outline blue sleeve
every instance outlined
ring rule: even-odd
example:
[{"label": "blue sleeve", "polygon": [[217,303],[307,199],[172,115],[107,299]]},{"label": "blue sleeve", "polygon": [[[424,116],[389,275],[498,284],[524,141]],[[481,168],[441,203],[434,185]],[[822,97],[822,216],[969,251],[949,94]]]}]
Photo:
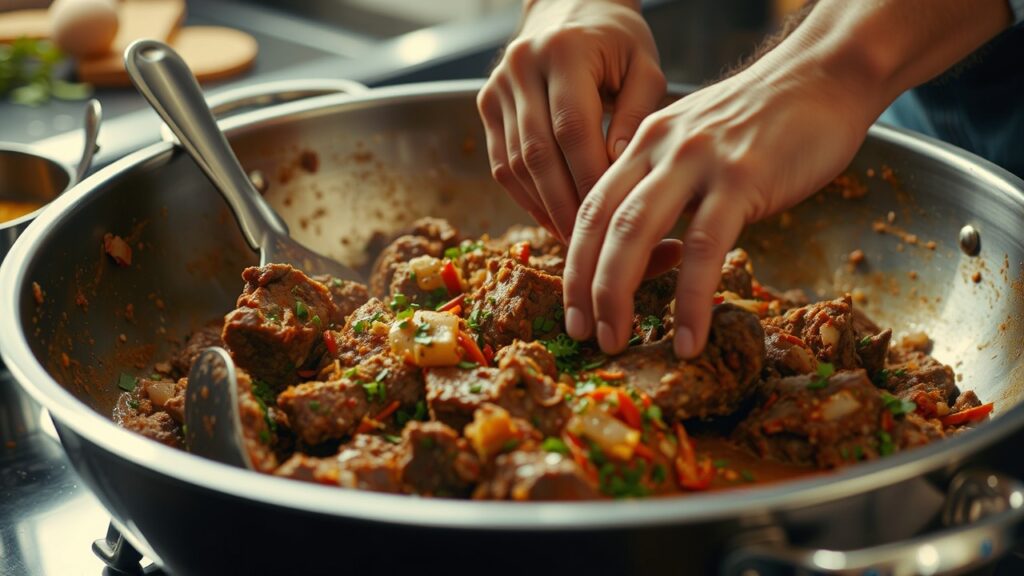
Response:
[{"label": "blue sleeve", "polygon": [[1014,23],[1017,24],[1024,22],[1024,0],[1009,0],[1009,4],[1014,16]]}]

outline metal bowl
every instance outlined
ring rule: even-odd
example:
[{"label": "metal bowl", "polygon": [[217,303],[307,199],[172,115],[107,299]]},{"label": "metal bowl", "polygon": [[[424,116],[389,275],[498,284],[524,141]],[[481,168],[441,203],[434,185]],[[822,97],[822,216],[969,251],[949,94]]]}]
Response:
[{"label": "metal bowl", "polygon": [[74,173],[71,168],[34,150],[30,147],[11,143],[0,143],[0,201],[37,202],[40,208],[20,217],[0,222],[0,261],[2,261],[18,236],[48,203],[70,187],[74,180]]},{"label": "metal bowl", "polygon": [[[134,545],[175,574],[321,572],[363,568],[525,571],[741,571],[773,560],[771,550],[782,551],[788,564],[838,563],[837,556],[814,556],[815,547],[869,549],[841,556],[846,565],[919,567],[921,547],[931,546],[937,567],[972,565],[1006,551],[1011,533],[1022,520],[1019,458],[1008,458],[1024,424],[1024,407],[1019,406],[1024,370],[1021,350],[1024,182],[991,164],[955,148],[892,128],[875,125],[848,171],[864,184],[866,195],[851,200],[827,190],[786,214],[749,228],[743,241],[763,282],[782,287],[798,286],[823,295],[856,288],[863,292],[870,313],[900,334],[924,330],[935,339],[935,355],[964,375],[961,385],[996,403],[996,418],[975,430],[916,450],[806,479],[731,491],[643,501],[567,503],[472,502],[384,495],[305,484],[235,469],[154,443],[112,425],[109,416],[119,371],[137,372],[167,353],[187,332],[229,310],[241,288],[240,269],[256,262],[222,200],[188,157],[168,142],[151,146],[100,171],[58,199],[20,239],[0,271],[0,341],[4,360],[23,387],[51,413],[71,461]],[[324,96],[237,116],[222,124],[245,168],[258,171],[269,185],[266,195],[299,239],[354,266],[367,263],[375,234],[392,232],[421,214],[444,216],[471,235],[529,220],[491,180],[474,101],[479,81],[399,86],[352,96]],[[1005,504],[990,516],[961,527],[948,502],[963,503],[963,480],[990,484]],[[135,251],[133,266],[119,269],[99,249],[106,232],[130,238]],[[980,254],[968,257],[958,246],[958,231],[967,223],[981,232]],[[867,269],[850,273],[846,256],[858,247],[867,254]],[[893,212],[892,231],[879,234],[872,226]],[[998,474],[966,473],[950,484],[957,471],[996,467]],[[316,171],[299,159],[310,150],[319,158]],[[46,293],[42,305],[33,300],[33,281]]]}]

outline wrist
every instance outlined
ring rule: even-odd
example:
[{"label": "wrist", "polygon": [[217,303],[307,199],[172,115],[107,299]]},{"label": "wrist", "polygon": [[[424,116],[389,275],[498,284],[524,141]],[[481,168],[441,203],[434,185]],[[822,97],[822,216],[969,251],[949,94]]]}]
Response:
[{"label": "wrist", "polygon": [[[523,5],[523,14],[526,15],[536,8],[556,4],[565,4],[567,0],[524,0]],[[641,0],[584,0],[589,4],[612,4],[631,8],[639,12],[641,7]]]}]

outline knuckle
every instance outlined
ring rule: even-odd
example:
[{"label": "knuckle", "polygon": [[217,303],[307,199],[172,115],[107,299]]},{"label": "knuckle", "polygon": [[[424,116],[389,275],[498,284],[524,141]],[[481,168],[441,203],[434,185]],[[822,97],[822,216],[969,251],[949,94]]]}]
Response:
[{"label": "knuckle", "polygon": [[506,49],[504,57],[504,61],[511,71],[521,71],[532,63],[533,59],[533,48],[528,40],[519,39],[510,43]]},{"label": "knuckle", "polygon": [[522,154],[523,161],[530,172],[545,172],[550,168],[554,158],[552,146],[545,140],[538,138],[528,138],[523,142],[522,149]]},{"label": "knuckle", "polygon": [[684,246],[688,256],[692,259],[703,260],[709,260],[716,259],[723,250],[721,249],[722,241],[708,230],[703,228],[691,228],[687,230],[684,240]]},{"label": "knuckle", "polygon": [[581,232],[590,232],[599,228],[604,218],[604,211],[599,201],[592,196],[588,196],[582,203],[577,213],[576,220],[576,224]]},{"label": "knuckle", "polygon": [[575,51],[583,35],[587,33],[585,28],[577,24],[570,24],[559,28],[541,36],[538,40],[540,52],[545,56],[560,55],[565,55]]},{"label": "knuckle", "polygon": [[618,298],[622,291],[614,286],[607,280],[600,278],[595,278],[591,291],[591,296],[596,309],[601,309],[607,312],[611,308],[615,306]]},{"label": "knuckle", "polygon": [[633,203],[624,203],[616,211],[610,223],[610,232],[625,242],[637,240],[643,236],[644,226],[644,216],[642,208]]},{"label": "knuckle", "polygon": [[557,111],[552,119],[552,127],[556,140],[564,147],[572,147],[581,144],[585,139],[587,124],[587,120],[578,109],[570,108],[564,108]]},{"label": "knuckle", "polygon": [[505,187],[507,187],[515,182],[515,176],[507,164],[503,163],[496,163],[492,165],[491,172],[494,179]]},{"label": "knuckle", "polygon": [[510,168],[514,175],[520,178],[529,178],[529,172],[524,161],[522,154],[517,150],[510,150],[508,156],[508,163]]}]

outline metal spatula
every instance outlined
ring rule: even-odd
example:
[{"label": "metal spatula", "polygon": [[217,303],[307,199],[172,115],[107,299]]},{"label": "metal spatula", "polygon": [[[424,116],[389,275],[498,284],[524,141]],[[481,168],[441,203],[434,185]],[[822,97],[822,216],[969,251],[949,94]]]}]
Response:
[{"label": "metal spatula", "polygon": [[260,253],[260,263],[288,263],[311,275],[328,274],[338,279],[363,281],[358,273],[336,261],[310,250],[290,237],[287,226],[254,188],[217,124],[190,69],[178,54],[166,44],[153,40],[140,40],[131,44],[124,53],[125,67],[134,85],[177,137],[185,149],[228,202],[249,245]]},{"label": "metal spatula", "polygon": [[223,348],[211,347],[203,350],[191,366],[185,402],[185,440],[190,452],[227,464],[250,469],[254,467],[245,445],[240,417],[235,366],[229,354]]}]

